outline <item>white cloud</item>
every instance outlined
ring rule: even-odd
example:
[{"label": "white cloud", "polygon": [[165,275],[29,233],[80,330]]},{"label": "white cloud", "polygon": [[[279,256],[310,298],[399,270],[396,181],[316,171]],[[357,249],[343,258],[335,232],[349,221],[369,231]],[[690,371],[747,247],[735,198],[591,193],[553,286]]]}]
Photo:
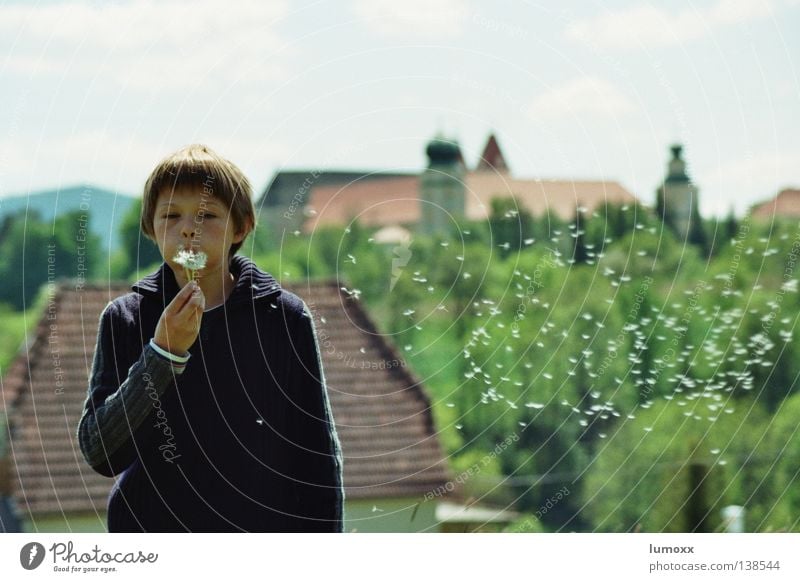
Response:
[{"label": "white cloud", "polygon": [[353,0],[351,5],[354,13],[370,31],[389,38],[407,38],[412,35],[430,38],[445,38],[450,39],[458,37],[463,33],[465,25],[465,17],[468,11],[467,5],[460,0]]},{"label": "white cloud", "polygon": [[568,81],[562,84],[551,88],[546,92],[536,97],[527,110],[528,116],[535,121],[554,120],[584,115],[618,116],[634,109],[634,104],[628,97],[613,84],[603,79],[587,76],[583,76]]},{"label": "white cloud", "polygon": [[[270,138],[254,138],[226,133],[189,137],[179,143],[172,141],[165,143],[138,136],[123,136],[99,130],[87,130],[70,135],[50,137],[40,143],[36,138],[24,136],[0,140],[0,179],[4,187],[0,196],[23,193],[30,188],[36,190],[55,186],[88,183],[105,187],[114,187],[126,194],[138,194],[150,172],[161,159],[175,150],[192,142],[205,143],[243,169],[251,180],[256,198],[265,186],[264,163],[276,165],[278,161],[286,158],[292,150],[288,146]],[[50,177],[47,182],[32,181],[42,175]]]},{"label": "white cloud", "polygon": [[700,187],[701,203],[704,209],[718,214],[726,212],[733,202],[740,212],[751,204],[767,200],[775,196],[783,187],[800,187],[800,174],[796,171],[800,164],[800,150],[784,150],[779,152],[761,153],[747,157],[727,161],[722,164],[697,170],[697,182]]},{"label": "white cloud", "polygon": [[[0,156],[9,162],[4,168],[0,168],[0,176],[4,178],[4,188],[0,195],[24,193],[29,188],[37,189],[84,183],[91,183],[109,187],[119,186],[123,193],[132,193],[143,184],[146,177],[142,172],[146,165],[154,165],[159,160],[153,160],[155,144],[145,143],[132,139],[121,139],[117,136],[112,136],[100,130],[88,130],[67,136],[53,137],[40,141],[34,136],[21,136],[0,141]],[[131,180],[131,174],[139,170],[140,176],[138,180]],[[41,175],[48,176],[47,182],[35,181]]]},{"label": "white cloud", "polygon": [[6,54],[5,70],[35,76],[46,74],[82,76],[90,80],[110,78],[122,85],[138,89],[156,86],[160,89],[179,88],[183,89],[233,83],[243,77],[243,82],[273,79],[280,75],[281,67],[274,56],[283,43],[274,29],[278,20],[286,14],[283,0],[264,2],[250,0],[227,2],[219,0],[200,0],[190,3],[171,0],[160,2],[138,0],[119,4],[72,2],[49,4],[19,4],[0,7],[0,51]]},{"label": "white cloud", "polygon": [[705,8],[692,7],[679,10],[661,9],[648,4],[632,6],[628,8],[577,21],[567,26],[565,33],[570,40],[590,43],[600,48],[613,49],[639,49],[643,47],[662,46],[681,44],[702,37],[715,28],[765,18],[771,14],[771,3],[767,0],[720,0],[715,4]]},{"label": "white cloud", "polygon": [[743,23],[764,18],[770,15],[772,8],[769,0],[720,0],[717,4],[711,7],[708,11],[711,22],[715,24],[730,24]]}]

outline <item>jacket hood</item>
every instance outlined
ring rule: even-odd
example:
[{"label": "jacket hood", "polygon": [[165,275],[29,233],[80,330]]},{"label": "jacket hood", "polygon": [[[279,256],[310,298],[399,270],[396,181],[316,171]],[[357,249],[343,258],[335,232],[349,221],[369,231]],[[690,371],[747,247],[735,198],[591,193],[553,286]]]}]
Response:
[{"label": "jacket hood", "polygon": [[[236,279],[236,284],[227,302],[229,304],[259,299],[279,295],[282,290],[280,285],[273,276],[259,269],[253,261],[246,257],[239,255],[234,255],[231,260],[230,271]],[[145,296],[162,297],[166,305],[177,295],[179,288],[173,272],[167,263],[163,262],[158,270],[144,277],[131,286],[132,290]]]}]

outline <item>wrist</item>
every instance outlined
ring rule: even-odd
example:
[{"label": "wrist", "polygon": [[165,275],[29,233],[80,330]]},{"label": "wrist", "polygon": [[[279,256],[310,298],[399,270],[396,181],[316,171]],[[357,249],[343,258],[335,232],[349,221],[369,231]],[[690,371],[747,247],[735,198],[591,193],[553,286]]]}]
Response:
[{"label": "wrist", "polygon": [[181,363],[185,363],[190,358],[190,353],[186,353],[180,354],[170,350],[166,347],[162,345],[153,338],[150,340],[150,344],[156,352],[165,357],[171,360]]}]

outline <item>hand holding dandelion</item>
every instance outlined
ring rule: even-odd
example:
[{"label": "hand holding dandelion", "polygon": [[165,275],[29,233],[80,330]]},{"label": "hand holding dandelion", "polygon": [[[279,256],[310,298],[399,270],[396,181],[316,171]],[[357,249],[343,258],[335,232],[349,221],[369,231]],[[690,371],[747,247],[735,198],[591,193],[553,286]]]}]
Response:
[{"label": "hand holding dandelion", "polygon": [[205,304],[205,298],[197,283],[189,281],[176,295],[166,307],[160,317],[153,337],[155,344],[165,350],[177,355],[186,355],[198,336]]},{"label": "hand holding dandelion", "polygon": [[182,266],[187,280],[195,280],[195,273],[199,270],[205,268],[208,257],[206,253],[202,251],[195,252],[193,249],[185,249],[182,244],[178,250],[177,254],[173,257],[173,261]]}]

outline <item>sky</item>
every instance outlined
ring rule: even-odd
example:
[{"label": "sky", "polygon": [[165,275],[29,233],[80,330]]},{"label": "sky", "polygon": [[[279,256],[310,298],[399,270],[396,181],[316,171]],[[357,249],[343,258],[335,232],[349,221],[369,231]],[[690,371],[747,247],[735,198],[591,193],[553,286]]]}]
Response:
[{"label": "sky", "polygon": [[691,178],[699,188],[702,213],[724,215],[733,207],[738,213],[788,187],[800,185],[800,0],[757,0],[561,2],[425,0],[166,1],[0,2],[0,197],[86,183],[128,194],[139,194],[150,170],[167,154],[191,142],[205,143],[244,169],[259,195],[277,170],[321,167],[415,172],[425,168],[424,144],[439,132],[460,142],[467,164],[474,165],[490,132],[496,133],[513,175],[524,179],[616,179],[647,204],[652,204],[674,141],[683,144]]}]

